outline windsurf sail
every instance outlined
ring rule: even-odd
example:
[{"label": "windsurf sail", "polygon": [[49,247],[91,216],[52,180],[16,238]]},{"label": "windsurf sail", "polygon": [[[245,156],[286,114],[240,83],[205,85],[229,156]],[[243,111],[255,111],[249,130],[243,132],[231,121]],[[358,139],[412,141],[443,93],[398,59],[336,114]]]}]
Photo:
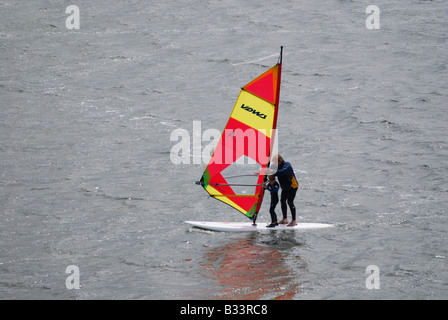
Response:
[{"label": "windsurf sail", "polygon": [[263,199],[264,191],[263,185],[266,180],[266,169],[269,165],[276,130],[280,90],[283,46],[281,47],[280,56],[277,64],[242,87],[235,105],[218,143],[200,180],[196,182],[204,187],[210,196],[227,204],[245,215],[255,223]]}]

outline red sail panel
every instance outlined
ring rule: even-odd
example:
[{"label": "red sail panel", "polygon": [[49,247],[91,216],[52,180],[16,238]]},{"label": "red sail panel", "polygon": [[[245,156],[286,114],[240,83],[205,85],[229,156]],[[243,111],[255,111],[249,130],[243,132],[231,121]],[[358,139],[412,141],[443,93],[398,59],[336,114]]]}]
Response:
[{"label": "red sail panel", "polygon": [[277,88],[278,76],[278,69],[279,71],[278,65],[276,65],[243,87],[243,89],[252,93],[272,104],[276,104],[278,92]]}]

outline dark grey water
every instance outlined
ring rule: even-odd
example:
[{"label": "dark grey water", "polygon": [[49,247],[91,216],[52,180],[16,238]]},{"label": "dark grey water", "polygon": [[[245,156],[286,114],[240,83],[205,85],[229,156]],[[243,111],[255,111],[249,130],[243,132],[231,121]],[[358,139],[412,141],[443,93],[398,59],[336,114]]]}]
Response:
[{"label": "dark grey water", "polygon": [[[444,1],[273,1],[261,4],[255,1],[79,1],[75,2],[41,1],[0,1],[0,298],[7,299],[338,299],[448,299],[447,242],[448,173],[447,110],[448,93],[447,76],[448,3]],[[337,227],[320,231],[255,234],[234,234],[199,231],[182,223],[186,220],[244,221],[244,217],[206,195],[194,182],[201,177],[205,164],[172,164],[169,152],[176,142],[169,139],[175,129],[185,129],[193,135],[193,121],[201,121],[201,130],[224,128],[240,87],[275,63],[280,44],[285,48],[278,129],[280,153],[293,165],[301,185],[296,200],[300,222],[333,222]],[[80,29],[67,30],[65,8],[72,3],[80,9]],[[373,4],[380,8],[380,30],[366,29],[366,7]],[[366,289],[366,268],[372,264],[379,268],[380,289]],[[80,289],[67,289],[65,269],[72,264],[79,268]],[[265,201],[259,221],[268,221],[268,201]]]}]

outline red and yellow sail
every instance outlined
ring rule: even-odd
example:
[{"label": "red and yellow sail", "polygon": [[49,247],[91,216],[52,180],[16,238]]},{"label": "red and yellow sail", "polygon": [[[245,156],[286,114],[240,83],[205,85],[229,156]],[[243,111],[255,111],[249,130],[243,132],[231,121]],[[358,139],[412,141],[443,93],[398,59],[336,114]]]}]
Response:
[{"label": "red and yellow sail", "polygon": [[235,105],[218,143],[201,179],[200,183],[211,196],[229,205],[255,221],[262,202],[264,191],[263,186],[266,168],[269,164],[271,148],[273,144],[277,120],[281,79],[282,53],[279,62],[274,66],[244,86],[241,90]]}]

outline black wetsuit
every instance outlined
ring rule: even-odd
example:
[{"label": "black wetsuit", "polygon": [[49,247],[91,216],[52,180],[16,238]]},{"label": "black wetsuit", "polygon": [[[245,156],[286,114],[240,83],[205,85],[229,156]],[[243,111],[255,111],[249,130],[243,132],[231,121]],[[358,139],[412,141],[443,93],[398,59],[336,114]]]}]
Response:
[{"label": "black wetsuit", "polygon": [[278,180],[282,189],[281,198],[281,207],[283,219],[287,219],[287,205],[289,206],[292,216],[292,220],[296,220],[296,209],[294,205],[294,199],[296,195],[298,188],[298,183],[291,165],[289,162],[282,161],[275,174],[278,178]]},{"label": "black wetsuit", "polygon": [[277,223],[277,216],[275,212],[275,208],[279,201],[278,193],[280,185],[277,181],[273,184],[267,183],[267,190],[270,191],[271,197],[270,209],[271,221],[273,223]]}]

